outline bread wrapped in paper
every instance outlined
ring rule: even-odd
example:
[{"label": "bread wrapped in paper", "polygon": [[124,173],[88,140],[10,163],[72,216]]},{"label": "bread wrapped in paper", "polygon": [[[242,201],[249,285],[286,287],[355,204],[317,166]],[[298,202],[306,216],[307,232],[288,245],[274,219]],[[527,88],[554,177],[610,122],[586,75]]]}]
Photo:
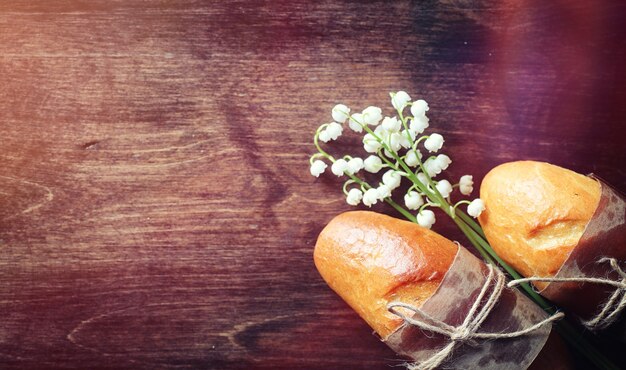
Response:
[{"label": "bread wrapped in paper", "polygon": [[[542,325],[547,315],[519,291],[504,287],[504,277],[498,269],[489,267],[462,247],[435,233],[412,223],[371,212],[348,212],[334,218],[320,234],[315,249],[315,264],[324,279],[378,334],[385,343],[421,368],[437,367],[459,369],[479,368],[484,369],[526,369],[541,351],[551,330],[550,325]],[[500,336],[525,330],[532,329],[527,333],[506,338]],[[483,334],[496,334],[493,338],[480,337]]]},{"label": "bread wrapped in paper", "polygon": [[527,277],[537,279],[534,283],[542,294],[564,308],[579,315],[590,329],[601,329],[615,321],[620,315],[620,304],[626,304],[626,275],[622,274],[626,258],[626,206],[623,196],[609,185],[593,176],[584,176],[569,170],[542,162],[521,161],[503,164],[490,171],[482,182],[480,195],[486,205],[486,210],[480,217],[480,222],[493,249],[506,261]]}]

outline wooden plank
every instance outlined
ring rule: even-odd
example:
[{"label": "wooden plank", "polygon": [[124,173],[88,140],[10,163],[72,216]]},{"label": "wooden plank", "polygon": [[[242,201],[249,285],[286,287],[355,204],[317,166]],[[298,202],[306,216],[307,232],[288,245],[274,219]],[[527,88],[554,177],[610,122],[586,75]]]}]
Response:
[{"label": "wooden plank", "polygon": [[[328,176],[315,180],[308,174],[307,161],[313,150],[311,138],[316,126],[330,120],[330,108],[339,101],[358,109],[374,104],[387,105],[389,91],[403,89],[430,102],[431,127],[444,135],[453,164],[450,174],[455,178],[471,172],[478,181],[496,163],[523,158],[545,160],[583,172],[593,172],[626,190],[625,153],[626,83],[623,18],[625,8],[618,2],[445,2],[268,2],[22,1],[11,0],[0,3],[0,313],[0,363],[2,368],[234,368],[283,369],[379,368],[402,361],[371,335],[371,330],[325,286],[312,265],[312,250],[318,231],[335,215],[348,209],[339,192],[340,181]],[[450,223],[440,219],[437,230],[454,239],[462,238]],[[347,151],[358,152],[358,137],[346,135],[343,142]],[[375,209],[392,214],[392,210],[378,205]]]}]

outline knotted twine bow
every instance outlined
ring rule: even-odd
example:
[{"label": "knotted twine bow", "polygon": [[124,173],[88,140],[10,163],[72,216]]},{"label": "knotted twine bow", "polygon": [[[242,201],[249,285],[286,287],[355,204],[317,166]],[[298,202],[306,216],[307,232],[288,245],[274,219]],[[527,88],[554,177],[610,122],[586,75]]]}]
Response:
[{"label": "knotted twine bow", "polygon": [[[443,335],[451,339],[448,344],[428,359],[420,363],[409,364],[408,368],[412,370],[431,370],[436,368],[449,357],[458,343],[477,344],[474,339],[488,339],[511,338],[522,336],[530,333],[545,325],[562,318],[564,314],[559,312],[532,326],[522,330],[506,333],[482,333],[477,331],[481,326],[497,303],[505,286],[505,276],[491,265],[487,265],[488,269],[488,275],[476,300],[470,309],[465,319],[461,325],[455,327],[433,317],[416,307],[402,302],[390,302],[387,307],[390,312],[399,317],[407,324],[415,326],[425,330]],[[411,311],[414,315],[410,317],[397,310],[397,306]],[[485,303],[480,305],[490,289],[492,290]]]},{"label": "knotted twine bow", "polygon": [[514,280],[510,281],[507,286],[512,287],[522,283],[535,281],[550,282],[570,282],[593,283],[604,284],[613,286],[617,288],[604,304],[601,311],[594,318],[581,322],[591,330],[596,330],[603,329],[611,325],[619,316],[620,312],[626,308],[626,273],[619,266],[617,259],[604,257],[597,261],[599,263],[608,262],[621,278],[621,282],[608,279],[588,277],[572,278],[565,278],[533,277]]}]

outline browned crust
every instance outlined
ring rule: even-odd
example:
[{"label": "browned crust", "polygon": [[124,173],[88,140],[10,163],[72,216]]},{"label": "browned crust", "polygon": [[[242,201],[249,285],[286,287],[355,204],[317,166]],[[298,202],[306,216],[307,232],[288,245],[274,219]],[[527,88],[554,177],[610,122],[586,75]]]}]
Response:
[{"label": "browned crust", "polygon": [[497,254],[519,271],[523,276],[553,276],[560,268],[581,237],[585,227],[591,218],[598,204],[601,193],[600,184],[593,179],[563,168],[546,163],[530,161],[517,161],[503,164],[492,169],[486,176],[481,184],[480,195],[487,207],[479,219],[489,242]]},{"label": "browned crust", "polygon": [[373,212],[357,211],[344,213],[334,218],[323,230],[317,240],[314,255],[316,267],[328,285],[348,303],[381,337],[385,338],[399,327],[401,321],[386,310],[387,302],[398,300],[419,305],[434,293],[451,264],[457,251],[457,245],[436,233],[410,222],[400,220]]}]

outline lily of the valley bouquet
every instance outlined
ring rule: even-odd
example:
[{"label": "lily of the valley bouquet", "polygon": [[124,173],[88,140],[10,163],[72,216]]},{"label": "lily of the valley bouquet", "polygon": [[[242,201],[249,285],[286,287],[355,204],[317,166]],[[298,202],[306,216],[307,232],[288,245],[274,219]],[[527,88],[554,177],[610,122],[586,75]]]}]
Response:
[{"label": "lily of the valley bouquet", "polygon": [[[348,205],[372,207],[379,202],[387,202],[409,221],[404,221],[370,211],[347,212],[334,218],[319,235],[315,250],[315,263],[323,278],[377,333],[396,352],[410,359],[406,366],[413,369],[453,368],[458,369],[525,369],[533,362],[540,367],[546,356],[556,356],[546,343],[553,326],[576,350],[583,353],[599,368],[617,368],[584,338],[568,319],[578,321],[592,331],[602,330],[616,322],[626,305],[626,273],[622,270],[626,259],[626,207],[622,195],[600,180],[545,163],[526,161],[507,163],[494,168],[483,180],[479,197],[467,199],[474,191],[473,176],[465,175],[458,179],[445,178],[445,172],[453,160],[443,152],[445,138],[437,132],[429,132],[428,104],[423,100],[412,101],[405,91],[390,93],[393,112],[388,115],[379,107],[370,106],[357,113],[341,103],[332,108],[332,122],[319,126],[314,135],[315,153],[310,159],[310,174],[317,177],[328,171],[344,180],[343,191]],[[437,210],[453,220],[483,259],[476,257],[462,246],[430,230],[436,222]],[[348,130],[362,136],[363,152],[333,157],[323,146],[333,144]]]}]

